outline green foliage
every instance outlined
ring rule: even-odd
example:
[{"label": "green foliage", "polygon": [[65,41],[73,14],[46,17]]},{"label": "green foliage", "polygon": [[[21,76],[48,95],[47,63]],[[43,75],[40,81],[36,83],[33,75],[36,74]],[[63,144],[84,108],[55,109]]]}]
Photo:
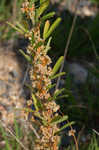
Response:
[{"label": "green foliage", "polygon": [[61,22],[61,18],[59,18],[61,17],[57,18],[51,26],[46,34],[45,33],[44,39],[46,40],[53,32],[59,24]]},{"label": "green foliage", "polygon": [[63,61],[63,56],[61,56],[57,61],[53,68],[52,72],[52,76],[56,74],[56,73],[59,69],[61,65],[61,64]]},{"label": "green foliage", "polygon": [[74,124],[76,123],[73,121],[69,123],[67,123],[59,129],[59,131],[55,133],[55,135],[60,133],[62,131],[68,127],[69,127]]},{"label": "green foliage", "polygon": [[62,73],[58,73],[55,75],[50,77],[50,79],[54,79],[64,75],[67,73],[63,72],[60,72]]},{"label": "green foliage", "polygon": [[55,12],[51,12],[47,14],[41,18],[41,22],[42,22],[54,16],[55,14]]},{"label": "green foliage", "polygon": [[0,125],[0,127],[1,133],[6,143],[6,147],[5,150],[10,150],[11,149],[9,144],[7,136],[5,130],[4,132],[4,128]]},{"label": "green foliage", "polygon": [[32,60],[29,55],[25,54],[23,50],[19,50],[20,52],[30,64],[32,64]]},{"label": "green foliage", "polygon": [[40,108],[40,110],[43,109],[42,102],[41,104],[40,99],[39,101],[33,93],[32,92],[33,103],[35,107],[36,111],[39,111]]},{"label": "green foliage", "polygon": [[51,36],[48,40],[46,47],[45,52],[47,52],[51,49],[50,45],[52,38]]},{"label": "green foliage", "polygon": [[[14,131],[12,131],[12,129],[10,133],[9,131],[11,130],[7,127],[6,128],[6,124],[5,126],[3,122],[3,125],[0,121],[0,134],[3,139],[4,139],[5,143],[5,147],[1,149],[4,150],[9,150],[13,149],[20,150],[22,148],[20,142],[21,144],[20,140],[23,136],[23,133],[20,127],[19,126],[18,122],[15,120],[14,121],[14,125],[13,129],[14,127]],[[15,131],[14,135],[13,133]]]},{"label": "green foliage", "polygon": [[[9,39],[13,37],[13,36],[16,37],[15,33],[14,35],[15,31],[16,30],[14,30],[9,26],[5,23],[8,21],[12,21],[10,22],[14,21],[13,22],[17,19],[19,22],[21,19],[20,12],[19,10],[23,0],[14,1],[12,0],[6,1],[8,0],[1,0],[0,3],[0,39],[4,40],[5,39]],[[18,15],[18,19],[17,17]]]},{"label": "green foliage", "polygon": [[67,120],[68,118],[68,116],[55,116],[51,121],[50,123],[53,124],[57,124]]},{"label": "green foliage", "polygon": [[49,0],[42,0],[44,1],[40,1],[40,6],[37,10],[37,17],[39,18],[42,14],[47,8],[49,5]]},{"label": "green foliage", "polygon": [[99,146],[98,141],[95,134],[93,134],[93,136],[91,140],[91,142],[88,148],[88,150],[99,150]]},{"label": "green foliage", "polygon": [[46,21],[45,24],[43,33],[43,37],[45,40],[45,37],[48,31],[50,26],[50,22],[48,21]]},{"label": "green foliage", "polygon": [[48,98],[49,101],[53,100],[57,100],[55,99],[59,98],[59,96],[66,90],[63,88],[59,90],[57,90],[55,91],[52,97]]}]

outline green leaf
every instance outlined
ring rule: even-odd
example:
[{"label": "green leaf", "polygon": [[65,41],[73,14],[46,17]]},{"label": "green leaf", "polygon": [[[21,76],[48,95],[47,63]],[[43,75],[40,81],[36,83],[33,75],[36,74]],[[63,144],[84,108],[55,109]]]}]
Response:
[{"label": "green leaf", "polygon": [[20,29],[14,25],[9,22],[6,23],[9,25],[14,29],[22,34],[23,34],[25,33],[21,30],[23,29]]},{"label": "green leaf", "polygon": [[50,89],[56,86],[56,84],[50,84],[52,85],[48,85],[47,88],[48,89]]},{"label": "green leaf", "polygon": [[65,89],[64,87],[63,89],[59,90],[58,90],[55,92],[53,97],[48,98],[49,101],[54,100],[56,100],[58,95],[59,95],[66,90]]},{"label": "green leaf", "polygon": [[64,58],[62,55],[57,61],[53,68],[52,72],[52,76],[58,71]]},{"label": "green leaf", "polygon": [[61,18],[59,18],[61,17],[57,18],[51,26],[49,30],[46,34],[45,36],[45,40],[49,37],[59,24],[61,22]]},{"label": "green leaf", "polygon": [[56,97],[61,94],[61,93],[65,91],[65,88],[61,88],[63,89],[56,90],[54,96]]},{"label": "green leaf", "polygon": [[39,111],[38,105],[38,101],[34,94],[32,92],[32,97],[36,111]]},{"label": "green leaf", "polygon": [[68,95],[61,95],[63,96],[58,96],[56,99],[56,100],[69,97]]},{"label": "green leaf", "polygon": [[40,6],[37,11],[37,17],[39,18],[44,11],[46,10],[49,4],[49,0],[47,0],[43,2],[40,4]]},{"label": "green leaf", "polygon": [[41,116],[39,112],[35,112],[34,115],[36,116],[42,121],[43,125],[47,126],[46,125],[48,124],[46,120],[44,119],[45,118]]},{"label": "green leaf", "polygon": [[32,0],[29,2],[34,3],[38,1],[39,0]]},{"label": "green leaf", "polygon": [[54,16],[55,14],[55,12],[51,12],[47,14],[41,18],[41,22],[42,22]]},{"label": "green leaf", "polygon": [[66,124],[62,127],[58,130],[60,131],[57,131],[54,135],[58,134],[63,130],[68,127],[74,124],[76,122],[73,121],[71,122]]},{"label": "green leaf", "polygon": [[0,124],[0,129],[2,133],[2,135],[5,141],[5,146],[6,150],[11,150],[11,148],[7,137],[6,132],[2,126],[1,127],[1,122]]},{"label": "green leaf", "polygon": [[50,37],[47,43],[45,50],[47,53],[49,51],[51,47],[50,46],[50,42],[51,44],[52,37]]},{"label": "green leaf", "polygon": [[56,116],[52,119],[50,123],[53,125],[56,124],[60,123],[67,120],[68,118],[67,114],[66,116]]},{"label": "green leaf", "polygon": [[41,104],[40,99],[39,101],[33,93],[32,92],[33,103],[34,101],[33,105],[34,104],[36,111],[40,111],[38,110],[43,108],[42,102]]},{"label": "green leaf", "polygon": [[44,3],[46,0],[40,0],[40,4]]},{"label": "green leaf", "polygon": [[43,34],[43,38],[45,39],[45,37],[49,29],[50,25],[50,23],[48,19],[45,23]]},{"label": "green leaf", "polygon": [[59,73],[55,75],[50,77],[50,79],[54,79],[61,76],[67,74],[64,72],[60,72],[62,73]]},{"label": "green leaf", "polygon": [[20,23],[16,21],[16,25],[24,32],[27,33],[29,31],[23,27]]},{"label": "green leaf", "polygon": [[21,52],[21,53],[30,64],[32,64],[32,60],[30,56],[24,53],[24,51],[20,49],[19,51]]}]

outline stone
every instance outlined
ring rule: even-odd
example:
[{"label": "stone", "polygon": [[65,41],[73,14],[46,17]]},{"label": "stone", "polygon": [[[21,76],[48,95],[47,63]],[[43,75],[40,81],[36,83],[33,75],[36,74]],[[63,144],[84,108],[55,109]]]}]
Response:
[{"label": "stone", "polygon": [[71,77],[72,75],[73,82],[76,84],[84,84],[86,81],[88,76],[88,72],[87,69],[86,69],[81,65],[74,62],[75,63],[69,63],[68,66],[68,72],[70,75]]}]

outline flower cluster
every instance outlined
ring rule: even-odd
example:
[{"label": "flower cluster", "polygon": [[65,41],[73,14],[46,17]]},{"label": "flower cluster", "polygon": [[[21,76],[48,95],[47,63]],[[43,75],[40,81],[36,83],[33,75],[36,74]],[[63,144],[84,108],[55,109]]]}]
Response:
[{"label": "flower cluster", "polygon": [[[59,141],[59,136],[53,134],[58,131],[58,128],[56,124],[55,125],[51,125],[50,123],[53,117],[58,115],[56,113],[59,108],[59,107],[54,101],[50,101],[48,100],[51,96],[49,90],[48,91],[48,86],[51,85],[51,79],[48,77],[50,77],[52,73],[52,69],[50,65],[52,63],[51,58],[47,55],[45,42],[43,38],[41,38],[40,29],[40,23],[37,24],[37,25],[32,28],[29,32],[25,34],[25,38],[26,36],[28,38],[30,42],[27,48],[27,53],[31,56],[32,60],[32,66],[30,72],[30,77],[33,91],[37,99],[42,103],[43,107],[43,109],[39,110],[40,116],[48,123],[46,124],[40,124],[38,134],[41,135],[41,138],[36,140],[35,145],[35,149],[38,150],[58,150],[58,146],[57,145]],[[30,18],[31,20],[31,16],[34,17],[33,14],[34,16],[33,10],[35,10],[34,5],[32,5],[32,14],[28,1],[26,1],[23,5],[22,12],[26,13]],[[33,122],[36,122],[35,118],[33,118]]]},{"label": "flower cluster", "polygon": [[[44,40],[40,38],[40,33],[39,24],[36,28],[32,29],[31,34],[29,32],[29,40],[33,39],[32,38],[32,33],[34,36],[35,43],[34,41],[34,43],[29,45],[27,48],[27,52],[32,55],[34,55],[33,57],[32,68],[30,72],[30,76],[32,83],[32,88],[34,89],[35,93],[38,98],[44,100],[42,99],[47,99],[51,96],[50,95],[48,92],[48,88],[47,90],[48,85],[52,84],[51,83],[51,79],[50,81],[49,76],[51,75],[52,71],[51,66],[50,68],[51,61],[50,57],[46,54],[45,47],[43,43],[44,43]],[[43,44],[40,47],[39,45],[38,47],[39,43]]]},{"label": "flower cluster", "polygon": [[30,5],[30,3],[26,0],[25,1],[22,5],[22,9],[21,7],[22,12],[26,14],[27,16],[27,17],[32,19],[32,18],[35,14],[35,8],[34,4]]}]

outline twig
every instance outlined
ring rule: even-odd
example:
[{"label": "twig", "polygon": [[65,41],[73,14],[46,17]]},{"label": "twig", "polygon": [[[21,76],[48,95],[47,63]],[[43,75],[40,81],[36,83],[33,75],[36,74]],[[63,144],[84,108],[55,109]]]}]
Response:
[{"label": "twig", "polygon": [[[68,37],[67,43],[65,48],[64,55],[64,59],[59,72],[60,74],[62,72],[64,65],[67,54],[70,43],[72,35],[74,28],[74,27],[76,23],[77,15],[75,11],[75,14],[72,25],[69,36]],[[59,77],[58,78],[55,90],[57,90],[59,88],[59,84],[60,82],[61,76]],[[76,5],[78,2],[79,1],[76,1]],[[76,6],[76,10],[77,12],[77,8]]]}]

